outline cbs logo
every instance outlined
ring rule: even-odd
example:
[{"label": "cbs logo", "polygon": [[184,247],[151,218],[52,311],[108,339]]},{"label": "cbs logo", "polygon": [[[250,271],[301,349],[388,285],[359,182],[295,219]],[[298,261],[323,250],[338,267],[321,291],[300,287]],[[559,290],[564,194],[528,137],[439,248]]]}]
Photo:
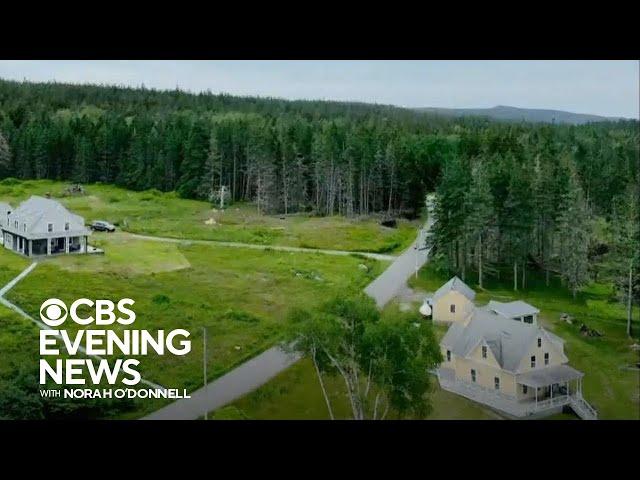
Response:
[{"label": "cbs logo", "polygon": [[[122,325],[130,325],[136,320],[136,314],[127,306],[132,306],[135,302],[131,299],[122,299],[116,304],[109,300],[92,300],[84,298],[79,299],[73,302],[68,309],[66,305],[62,300],[55,298],[51,298],[42,303],[40,310],[40,317],[43,322],[50,327],[57,327],[63,324],[68,316],[77,324],[85,326],[94,323],[97,325],[110,325],[114,323],[118,323]],[[83,305],[93,310],[94,315],[82,317],[78,312],[78,308]],[[125,316],[117,316],[115,311],[123,315]]]}]

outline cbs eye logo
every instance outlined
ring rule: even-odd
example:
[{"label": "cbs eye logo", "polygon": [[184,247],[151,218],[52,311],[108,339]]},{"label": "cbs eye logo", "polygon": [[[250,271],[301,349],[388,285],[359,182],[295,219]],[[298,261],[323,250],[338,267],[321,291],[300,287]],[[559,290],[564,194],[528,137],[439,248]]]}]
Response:
[{"label": "cbs eye logo", "polygon": [[42,303],[40,311],[40,317],[44,323],[51,327],[56,327],[61,325],[66,319],[68,314],[68,310],[64,302],[56,298],[52,298]]}]

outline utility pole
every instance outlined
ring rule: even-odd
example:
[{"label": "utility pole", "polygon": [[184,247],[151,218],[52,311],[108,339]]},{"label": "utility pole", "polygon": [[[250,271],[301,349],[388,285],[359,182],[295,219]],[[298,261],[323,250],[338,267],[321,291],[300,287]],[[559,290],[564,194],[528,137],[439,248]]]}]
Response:
[{"label": "utility pole", "polygon": [[419,268],[418,259],[418,252],[426,250],[428,248],[425,246],[421,246],[424,229],[420,227],[418,234],[418,238],[416,242],[415,249],[415,278],[418,279],[418,272]]},{"label": "utility pole", "polygon": [[[206,327],[203,327],[203,375],[205,395],[205,400],[207,397],[207,332]],[[208,421],[208,413],[205,405],[204,419]],[[206,401],[205,404],[206,406]]]},{"label": "utility pole", "polygon": [[226,186],[222,185],[220,187],[220,203],[219,208],[222,210],[224,207],[224,199],[226,191]]},{"label": "utility pole", "polygon": [[631,325],[632,313],[632,306],[633,284],[633,258],[630,264],[629,272],[628,287],[627,310],[627,334],[630,338],[632,335],[632,329]]}]

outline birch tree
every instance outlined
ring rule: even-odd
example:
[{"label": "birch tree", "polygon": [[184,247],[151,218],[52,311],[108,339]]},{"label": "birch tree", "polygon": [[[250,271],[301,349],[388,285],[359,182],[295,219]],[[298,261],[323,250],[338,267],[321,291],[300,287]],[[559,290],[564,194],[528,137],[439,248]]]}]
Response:
[{"label": "birch tree", "polygon": [[341,297],[333,299],[316,311],[294,310],[289,316],[286,340],[289,349],[300,352],[309,357],[312,361],[327,408],[329,418],[334,419],[334,410],[326,384],[325,377],[337,377],[341,379],[348,399],[352,418],[358,420],[385,420],[391,411],[403,416],[411,414],[419,417],[427,414],[430,407],[428,395],[430,388],[430,377],[428,371],[438,365],[441,360],[440,350],[429,325],[421,322],[414,315],[400,314],[383,319],[371,300],[363,297],[351,299]]}]

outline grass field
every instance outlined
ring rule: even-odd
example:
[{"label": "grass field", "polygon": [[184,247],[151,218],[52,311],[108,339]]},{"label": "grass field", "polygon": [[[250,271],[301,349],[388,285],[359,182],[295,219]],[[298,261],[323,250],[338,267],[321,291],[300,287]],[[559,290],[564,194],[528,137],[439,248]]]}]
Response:
[{"label": "grass field", "polygon": [[[303,359],[260,388],[235,402],[214,412],[210,418],[219,419],[249,419],[272,420],[286,419],[303,420],[328,420],[329,416],[311,360]],[[495,414],[472,402],[438,388],[435,377],[433,383],[434,390],[431,394],[432,412],[426,419],[492,419],[497,418]],[[335,419],[351,419],[346,391],[340,377],[328,378],[326,386],[330,396]],[[388,418],[393,420],[396,416],[391,412]]]},{"label": "grass field", "polygon": [[86,194],[82,196],[65,196],[64,192],[68,184],[46,180],[22,181],[6,179],[0,182],[0,200],[16,205],[30,196],[49,194],[89,222],[98,219],[108,221],[129,232],[177,238],[228,241],[266,245],[275,245],[383,253],[396,253],[405,249],[414,239],[419,222],[400,220],[397,229],[382,227],[375,218],[353,219],[338,216],[326,217],[311,217],[305,214],[290,215],[285,217],[261,215],[252,204],[235,204],[224,210],[214,209],[210,203],[179,198],[173,193],[163,193],[155,190],[135,192],[103,184],[85,185]]},{"label": "grass field", "polygon": [[24,258],[9,251],[0,245],[0,288],[1,288],[12,279],[17,276],[20,272],[30,264],[29,260]]},{"label": "grass field", "polygon": [[[299,304],[310,307],[339,292],[357,292],[378,275],[384,265],[378,262],[353,256],[338,257],[312,253],[295,253],[253,250],[204,245],[166,244],[141,240],[123,235],[95,234],[97,241],[105,250],[105,255],[59,257],[43,260],[34,271],[7,294],[7,298],[37,318],[41,303],[47,298],[56,297],[68,302],[84,297],[114,299],[129,297],[136,301],[134,309],[139,317],[131,328],[153,330],[183,328],[191,332],[192,352],[184,357],[151,355],[141,359],[140,370],[145,378],[168,387],[194,389],[202,384],[202,327],[208,327],[209,378],[213,379],[276,342],[280,333],[279,326],[288,309]],[[160,403],[148,401],[136,415],[155,409]],[[1,258],[20,258],[3,251]],[[67,328],[74,331],[81,327],[69,322]],[[31,353],[37,357],[37,349]]]}]

